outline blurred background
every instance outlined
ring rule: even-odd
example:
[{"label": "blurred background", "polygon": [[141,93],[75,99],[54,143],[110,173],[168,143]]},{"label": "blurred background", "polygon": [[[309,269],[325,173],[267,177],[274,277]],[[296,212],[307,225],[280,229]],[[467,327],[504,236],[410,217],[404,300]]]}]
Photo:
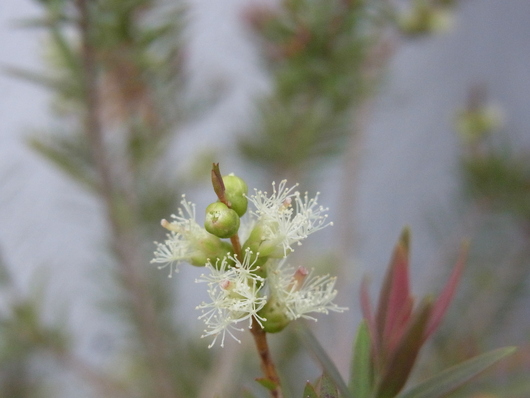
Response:
[{"label": "blurred background", "polygon": [[[463,238],[471,240],[469,262],[457,296],[441,329],[416,370],[417,379],[488,349],[504,345],[519,345],[519,353],[458,396],[474,397],[530,397],[530,315],[528,282],[530,265],[530,3],[525,0],[417,0],[413,1],[299,0],[186,0],[4,0],[0,7],[0,397],[184,397],[243,396],[243,391],[264,394],[253,380],[261,374],[250,338],[207,350],[196,308],[206,294],[193,283],[202,270],[184,265],[172,278],[149,262],[156,241],[165,237],[159,221],[177,210],[182,193],[201,209],[215,199],[209,183],[211,162],[220,162],[222,173],[234,172],[246,180],[250,188],[267,189],[271,182],[286,178],[312,193],[321,192],[320,202],[329,209],[334,226],[318,233],[295,253],[293,261],[339,276],[337,304],[351,308],[347,313],[319,317],[319,323],[309,324],[343,374],[348,372],[352,341],[359,318],[358,287],[362,276],[369,275],[375,293],[402,227],[411,226],[413,291],[420,295],[441,289]],[[288,329],[270,339],[289,396],[300,397],[304,381],[319,376],[319,367]]]}]

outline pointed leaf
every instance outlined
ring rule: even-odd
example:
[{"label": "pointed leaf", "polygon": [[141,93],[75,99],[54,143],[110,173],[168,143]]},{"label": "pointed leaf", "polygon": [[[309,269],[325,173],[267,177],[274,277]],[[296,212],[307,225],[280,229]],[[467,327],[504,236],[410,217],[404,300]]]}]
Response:
[{"label": "pointed leaf", "polygon": [[390,398],[398,394],[405,384],[413,367],[423,342],[422,338],[432,309],[432,303],[429,299],[424,299],[421,304],[402,340],[386,364],[383,377],[377,391],[376,398]]},{"label": "pointed leaf", "polygon": [[91,167],[90,161],[87,157],[82,148],[83,143],[74,139],[67,139],[60,137],[56,137],[53,142],[48,140],[34,138],[29,140],[28,144],[41,155],[53,163],[57,167],[74,179],[90,189],[94,189],[96,184]]},{"label": "pointed leaf", "polygon": [[84,76],[83,76],[81,71],[82,69],[81,64],[79,60],[80,58],[75,52],[72,46],[67,39],[62,31],[56,26],[52,26],[50,29],[50,33],[56,48],[62,56],[62,58],[73,74],[77,81],[83,81]]},{"label": "pointed leaf", "polygon": [[505,357],[515,352],[516,347],[507,347],[495,350],[478,356],[443,371],[437,375],[423,382],[409,390],[398,395],[397,398],[439,398],[443,397],[457,388],[470,379]]},{"label": "pointed leaf", "polygon": [[[406,304],[410,296],[408,269],[409,259],[409,244],[410,234],[408,228],[405,228],[402,233],[393,253],[380,294],[376,316],[376,321],[379,341],[382,342],[392,333],[392,325],[395,324],[395,317],[402,312],[401,310]],[[381,354],[386,355],[383,351]]]},{"label": "pointed leaf", "polygon": [[368,328],[366,321],[362,321],[358,329],[354,345],[354,353],[351,366],[351,370],[349,386],[353,396],[356,398],[369,398],[372,388],[373,381],[370,338]]},{"label": "pointed leaf", "polygon": [[278,387],[277,383],[276,383],[268,378],[256,378],[255,380],[261,385],[270,391],[271,391],[277,388]]},{"label": "pointed leaf", "polygon": [[412,309],[412,299],[410,293],[409,279],[408,262],[408,255],[401,249],[397,249],[395,256],[395,261],[393,268],[391,287],[389,294],[389,298],[383,337],[384,341],[392,338],[393,334],[403,326],[411,315]]},{"label": "pointed leaf", "polygon": [[339,398],[338,390],[333,381],[326,373],[323,373],[323,374],[320,380],[320,392],[319,397],[322,398]]},{"label": "pointed leaf", "polygon": [[41,73],[16,67],[2,67],[1,69],[4,73],[8,74],[13,77],[19,78],[35,84],[41,85],[47,88],[55,90],[60,90],[61,81],[45,75]]},{"label": "pointed leaf", "polygon": [[427,340],[430,335],[437,329],[442,319],[445,314],[454,295],[456,288],[461,277],[466,260],[469,244],[465,242],[462,247],[456,264],[443,290],[436,301],[425,333],[424,340]]},{"label": "pointed leaf", "polygon": [[351,398],[352,396],[336,367],[323,348],[303,321],[299,320],[293,324],[294,328],[293,328],[300,340],[304,345],[316,358],[322,366],[324,371],[333,381],[341,393],[343,398]]},{"label": "pointed leaf", "polygon": [[308,382],[307,381],[303,394],[303,398],[319,398],[313,386]]}]

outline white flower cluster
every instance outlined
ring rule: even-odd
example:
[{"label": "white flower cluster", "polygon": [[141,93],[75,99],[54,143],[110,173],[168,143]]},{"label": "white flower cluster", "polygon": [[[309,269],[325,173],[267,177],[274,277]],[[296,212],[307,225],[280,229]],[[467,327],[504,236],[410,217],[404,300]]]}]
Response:
[{"label": "white flower cluster", "polygon": [[212,301],[208,303],[203,303],[196,308],[204,312],[198,319],[203,319],[207,327],[202,337],[215,336],[209,347],[214,345],[218,336],[221,335],[221,346],[224,346],[225,335],[227,331],[235,340],[239,341],[230,330],[240,331],[244,330],[234,325],[247,320],[250,328],[253,316],[259,323],[264,320],[258,313],[265,305],[267,300],[266,296],[261,295],[264,279],[256,274],[257,267],[254,267],[257,257],[247,249],[243,261],[239,261],[237,257],[228,256],[215,264],[207,263],[206,268],[210,271],[209,275],[203,275],[195,281],[198,283],[204,282],[208,283],[208,293]]},{"label": "white flower cluster", "polygon": [[301,317],[314,320],[310,313],[342,312],[346,309],[333,303],[337,293],[334,287],[336,279],[329,276],[314,276],[302,266],[296,269],[287,265],[285,257],[294,250],[293,246],[298,245],[312,233],[332,224],[327,221],[327,209],[318,205],[318,194],[312,199],[295,191],[296,185],[288,188],[283,180],[277,187],[274,183],[272,195],[257,190],[247,198],[254,206],[249,218],[241,221],[240,236],[246,238],[243,244],[244,255],[242,260],[232,253],[233,247],[228,243],[209,233],[196,222],[195,206],[183,198],[181,207],[171,223],[163,220],[162,225],[170,231],[164,243],[158,243],[152,263],[160,263],[160,268],[170,266],[170,274],[177,271],[176,267],[181,261],[204,267],[210,272],[200,276],[195,282],[207,284],[210,302],[204,302],[197,307],[202,313],[199,318],[205,322],[206,329],[202,337],[213,336],[212,347],[220,339],[220,346],[224,345],[226,334],[239,341],[233,332],[242,331],[241,324],[247,322],[251,328],[254,320],[267,331],[268,317],[275,317],[278,326],[275,330],[281,330],[291,321]]},{"label": "white flower cluster", "polygon": [[197,237],[202,235],[206,232],[196,221],[196,209],[194,203],[186,201],[184,194],[181,201],[182,207],[178,209],[178,215],[171,215],[172,221],[171,223],[166,220],[162,220],[161,225],[170,231],[166,236],[167,239],[162,243],[154,242],[157,247],[154,253],[154,258],[150,263],[159,263],[159,270],[168,266],[170,267],[169,276],[170,278],[174,272],[178,272],[177,265],[183,262],[189,262],[191,258],[197,250],[194,244]]},{"label": "white flower cluster", "polygon": [[312,272],[303,267],[294,268],[286,264],[285,259],[277,262],[268,272],[268,285],[272,296],[274,296],[278,306],[282,307],[287,317],[291,320],[302,318],[310,319],[315,321],[317,319],[306,314],[311,313],[323,313],[327,314],[329,311],[340,312],[347,310],[347,307],[340,307],[332,302],[337,294],[337,290],[334,289],[336,278],[328,275],[317,276],[313,276]]},{"label": "white flower cluster", "polygon": [[281,249],[281,256],[285,257],[294,250],[292,244],[301,245],[301,241],[313,233],[333,223],[326,223],[327,217],[325,213],[328,209],[318,205],[318,194],[313,198],[309,199],[307,192],[302,199],[299,192],[293,190],[298,186],[286,187],[286,180],[282,180],[277,189],[273,182],[273,194],[267,197],[267,192],[257,191],[248,199],[255,205],[255,210],[250,212],[263,227],[263,246]]}]

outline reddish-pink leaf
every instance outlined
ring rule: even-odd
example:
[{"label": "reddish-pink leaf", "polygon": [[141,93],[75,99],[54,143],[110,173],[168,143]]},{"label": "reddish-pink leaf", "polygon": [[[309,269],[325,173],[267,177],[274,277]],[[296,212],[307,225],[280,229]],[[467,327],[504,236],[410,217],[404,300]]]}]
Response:
[{"label": "reddish-pink leaf", "polygon": [[405,228],[402,233],[398,242],[394,250],[380,294],[376,318],[379,341],[384,341],[389,338],[396,323],[396,319],[407,305],[410,298],[410,293],[408,269],[409,257],[409,244],[410,234],[408,228]]},{"label": "reddish-pink leaf", "polygon": [[385,323],[385,327],[383,337],[386,340],[392,338],[392,334],[399,328],[401,320],[406,319],[410,316],[411,306],[410,288],[409,285],[408,256],[400,245],[396,249],[394,260],[390,293],[388,297],[388,304]]},{"label": "reddish-pink leaf", "polygon": [[401,340],[395,350],[385,364],[385,370],[377,391],[376,398],[392,398],[401,390],[406,383],[417,357],[423,343],[422,338],[432,310],[432,304],[430,300],[424,299],[408,325],[406,330]]},{"label": "reddish-pink leaf", "polygon": [[411,318],[414,302],[414,300],[410,296],[405,306],[400,309],[400,313],[395,317],[396,321],[395,324],[392,328],[392,332],[385,341],[386,350],[391,356],[397,345],[401,340]]},{"label": "reddish-pink leaf", "polygon": [[444,288],[434,304],[433,310],[426,329],[424,337],[426,341],[430,336],[438,327],[442,319],[445,314],[454,295],[456,288],[461,277],[466,260],[469,245],[467,242],[462,245],[459,256],[451,274]]}]

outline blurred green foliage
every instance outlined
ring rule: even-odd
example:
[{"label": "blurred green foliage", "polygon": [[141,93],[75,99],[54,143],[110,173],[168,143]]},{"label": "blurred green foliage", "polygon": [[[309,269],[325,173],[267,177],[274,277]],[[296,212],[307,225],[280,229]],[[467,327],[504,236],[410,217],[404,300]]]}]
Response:
[{"label": "blurred green foliage", "polygon": [[375,2],[334,0],[317,2],[309,0],[284,0],[279,8],[252,8],[246,17],[256,33],[266,67],[273,79],[272,92],[258,101],[259,121],[254,129],[242,138],[240,147],[243,154],[249,161],[257,163],[277,175],[287,173],[300,177],[304,172],[321,166],[323,162],[343,153],[351,133],[355,107],[360,105],[373,90],[381,60],[375,50],[380,43],[384,21],[385,1]]},{"label": "blurred green foliage", "polygon": [[[184,32],[186,11],[181,2],[146,0],[39,0],[43,11],[42,18],[24,21],[25,27],[45,29],[48,39],[45,56],[48,67],[44,73],[11,68],[10,73],[48,87],[53,93],[53,108],[58,120],[52,132],[37,132],[28,140],[32,147],[100,200],[107,218],[109,246],[113,256],[113,290],[104,304],[107,311],[127,325],[126,347],[116,360],[120,367],[95,369],[72,356],[73,338],[66,328],[42,320],[43,297],[25,296],[9,300],[0,316],[0,397],[13,398],[55,396],[53,390],[48,391],[34,366],[43,352],[49,354],[44,360],[74,371],[104,397],[195,397],[228,366],[234,367],[237,381],[221,382],[219,395],[233,396],[240,391],[239,382],[255,375],[255,362],[244,355],[239,364],[226,365],[223,354],[215,360],[202,341],[189,338],[175,316],[175,284],[147,266],[151,249],[144,246],[163,234],[158,221],[175,211],[181,184],[190,184],[189,177],[177,175],[167,153],[190,109],[184,99]],[[385,0],[282,0],[274,7],[251,7],[246,16],[272,81],[270,92],[258,100],[258,121],[240,140],[242,156],[272,175],[299,179],[344,152],[350,142],[359,110],[375,91],[392,50],[385,38],[389,31],[414,36],[431,33],[445,23],[451,0],[411,1],[410,14],[399,15]],[[472,108],[461,124],[471,138],[462,154],[463,187],[469,199],[484,209],[510,214],[528,243],[530,214],[530,174],[528,154],[515,154],[484,145],[484,132],[468,131],[489,126]],[[281,369],[287,371],[285,378],[293,383],[306,376],[297,374],[296,362],[301,338],[287,332],[287,338],[279,343],[282,352]],[[481,336],[465,336],[450,345],[441,337],[437,354],[441,362],[455,363],[450,354],[468,355],[485,337],[492,327]],[[514,255],[515,280],[521,288],[528,279],[528,245]],[[338,396],[335,388],[326,376],[315,386],[307,384],[305,396]],[[518,368],[513,374],[513,394],[502,397],[523,397],[528,390]],[[500,292],[498,315],[510,306],[504,302],[515,285],[507,282]],[[2,274],[2,294],[14,285],[6,273]],[[102,148],[94,147],[93,134],[101,138]],[[98,132],[89,128],[89,121],[97,120]],[[495,325],[496,314],[487,326]],[[462,319],[451,322],[453,329]]]}]

